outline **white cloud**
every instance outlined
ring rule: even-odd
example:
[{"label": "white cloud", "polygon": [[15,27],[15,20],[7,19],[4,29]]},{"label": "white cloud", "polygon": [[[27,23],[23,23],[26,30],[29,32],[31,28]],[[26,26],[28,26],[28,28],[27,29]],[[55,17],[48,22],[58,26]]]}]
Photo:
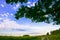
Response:
[{"label": "white cloud", "polygon": [[13,16],[12,12],[11,15],[12,16]]},{"label": "white cloud", "polygon": [[12,8],[15,10],[20,6],[19,2],[18,4],[15,4],[17,5]]},{"label": "white cloud", "polygon": [[[0,30],[4,30],[1,32],[0,33],[2,35],[1,33],[3,33],[3,35],[13,35],[13,36],[18,35],[16,36],[21,35],[26,35],[24,34],[34,35],[41,35],[46,34],[46,33],[51,31],[54,30],[58,29],[60,27],[58,26],[54,26],[50,25],[42,26],[43,27],[36,26],[29,24],[25,25],[27,24],[23,25],[25,24],[19,24],[14,21],[13,21],[9,19],[7,19],[3,20],[3,21],[0,25]],[[23,29],[27,31],[24,31],[12,30],[13,29]],[[5,31],[7,32],[2,32]],[[15,34],[16,35],[14,35],[14,34]]]},{"label": "white cloud", "polygon": [[1,7],[4,7],[4,5],[2,4],[0,4]]},{"label": "white cloud", "polygon": [[9,15],[8,11],[6,14]]},{"label": "white cloud", "polygon": [[8,15],[13,16],[13,14],[8,12],[4,14],[6,15],[5,16],[7,17],[10,16]]},{"label": "white cloud", "polygon": [[8,14],[5,13],[4,16],[7,17],[8,17]]},{"label": "white cloud", "polygon": [[20,4],[17,4],[16,7],[19,7]]},{"label": "white cloud", "polygon": [[[28,34],[31,35],[41,35],[46,34],[46,33],[51,31],[54,30],[59,29],[60,27],[60,25],[54,25],[54,26],[50,24],[46,24],[45,26],[45,24],[42,26],[39,25],[41,24],[33,24],[35,23],[29,24],[18,24],[16,21],[12,20],[8,19],[10,18],[2,18],[3,22],[0,23],[0,35],[6,35],[10,36],[8,35],[13,36],[11,35],[16,36]],[[12,29],[23,29],[27,31],[14,30]],[[11,14],[7,13],[6,12],[6,16],[8,14],[9,15]],[[5,15],[4,13],[3,15]]]},{"label": "white cloud", "polygon": [[27,2],[27,5],[28,7],[35,6],[35,3],[37,2],[30,3],[32,2]]},{"label": "white cloud", "polygon": [[[10,35],[11,36],[11,35],[14,35],[14,36],[16,35],[18,36],[18,35],[24,35],[24,34],[28,34],[26,32],[23,32],[21,31],[21,32],[20,31],[14,30],[13,29],[27,29],[29,27],[28,25],[22,25],[17,23],[15,21],[13,21],[7,18],[7,19],[4,19],[3,22],[0,23],[0,35]],[[14,35],[14,34],[16,34]]]},{"label": "white cloud", "polygon": [[31,4],[31,2],[27,2],[27,4]]},{"label": "white cloud", "polygon": [[6,13],[1,13],[0,16],[6,18],[10,16],[13,16],[13,14],[8,12],[4,12]]},{"label": "white cloud", "polygon": [[1,16],[3,17],[5,15],[1,14],[0,15]]},{"label": "white cloud", "polygon": [[30,6],[35,6],[35,3],[37,2],[32,2],[34,3]]},{"label": "white cloud", "polygon": [[3,19],[1,18],[0,18],[1,21]]}]

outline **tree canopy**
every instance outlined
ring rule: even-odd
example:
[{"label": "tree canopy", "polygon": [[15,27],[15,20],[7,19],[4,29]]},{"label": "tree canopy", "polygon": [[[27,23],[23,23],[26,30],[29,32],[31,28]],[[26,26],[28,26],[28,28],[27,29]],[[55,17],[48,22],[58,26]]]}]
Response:
[{"label": "tree canopy", "polygon": [[29,1],[27,0],[6,0],[7,5],[8,4],[11,4],[16,3],[16,5],[19,1],[22,5],[21,6],[18,10],[15,15],[15,18],[18,19],[23,17],[28,18],[32,20],[32,22],[44,22],[49,23],[53,22],[55,24],[60,24],[60,0],[38,0],[35,4],[35,6],[27,7],[29,6],[23,5],[24,2],[25,4]]}]

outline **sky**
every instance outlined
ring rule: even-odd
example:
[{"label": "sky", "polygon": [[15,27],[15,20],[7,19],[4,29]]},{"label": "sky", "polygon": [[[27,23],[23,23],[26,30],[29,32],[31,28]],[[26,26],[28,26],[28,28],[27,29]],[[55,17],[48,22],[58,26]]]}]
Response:
[{"label": "sky", "polygon": [[[20,6],[20,3],[14,4],[13,5],[9,4],[6,3],[5,0],[1,0],[0,3],[0,36],[16,36],[29,35],[35,36],[38,35],[44,35],[48,32],[59,29],[60,27],[60,25],[53,25],[52,23],[48,24],[43,22],[39,22],[37,23],[33,22],[29,19],[22,17],[24,18],[21,18],[18,20],[15,19],[14,15]],[[28,1],[30,2],[27,2],[27,6],[30,7],[35,5],[35,2],[37,2],[37,0],[35,0],[33,3],[32,0]]]}]

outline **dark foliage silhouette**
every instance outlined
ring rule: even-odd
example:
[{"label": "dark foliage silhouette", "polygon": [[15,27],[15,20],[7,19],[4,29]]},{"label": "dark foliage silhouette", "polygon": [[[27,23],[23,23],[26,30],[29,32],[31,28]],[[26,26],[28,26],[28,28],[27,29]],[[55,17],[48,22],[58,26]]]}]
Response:
[{"label": "dark foliage silhouette", "polygon": [[25,5],[23,5],[24,2],[25,4],[29,1],[27,0],[6,0],[7,5],[8,4],[11,4],[16,3],[16,5],[19,1],[22,5],[21,6],[18,10],[15,15],[15,18],[18,19],[23,17],[28,18],[32,20],[32,22],[44,22],[49,23],[53,22],[53,24],[60,24],[60,0],[38,0],[35,4],[35,6],[28,7]]}]

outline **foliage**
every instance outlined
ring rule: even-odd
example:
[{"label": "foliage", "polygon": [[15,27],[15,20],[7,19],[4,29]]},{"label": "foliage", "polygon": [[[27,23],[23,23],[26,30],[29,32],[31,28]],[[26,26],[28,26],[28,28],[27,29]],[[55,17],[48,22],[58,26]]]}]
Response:
[{"label": "foliage", "polygon": [[51,31],[51,35],[59,35],[60,33],[60,28],[59,30]]},{"label": "foliage", "polygon": [[19,37],[7,36],[0,36],[0,40],[41,40],[41,37],[35,37],[37,36],[33,37],[35,36],[28,36],[30,37],[24,36],[25,37],[21,36],[23,37]]},{"label": "foliage", "polygon": [[28,1],[26,0],[7,0],[5,1],[9,4],[18,3],[19,1],[22,5],[22,3],[26,3]]},{"label": "foliage", "polygon": [[49,35],[48,31],[46,35]]},{"label": "foliage", "polygon": [[52,35],[48,36],[49,40],[60,40],[60,34],[58,35]]},{"label": "foliage", "polygon": [[25,4],[29,1],[27,0],[6,0],[6,3],[11,4],[20,2],[22,5],[21,6],[18,10],[15,15],[15,18],[18,19],[23,17],[31,19],[33,22],[44,22],[48,23],[53,22],[55,24],[60,24],[60,0],[37,0],[39,1],[34,4],[36,5],[32,7],[28,7],[25,5],[23,5],[24,2]]},{"label": "foliage", "polygon": [[0,36],[0,40],[42,40],[43,36],[44,38],[44,40],[60,40],[60,34],[58,35],[51,35],[39,36],[19,36],[21,37],[13,36]]}]

